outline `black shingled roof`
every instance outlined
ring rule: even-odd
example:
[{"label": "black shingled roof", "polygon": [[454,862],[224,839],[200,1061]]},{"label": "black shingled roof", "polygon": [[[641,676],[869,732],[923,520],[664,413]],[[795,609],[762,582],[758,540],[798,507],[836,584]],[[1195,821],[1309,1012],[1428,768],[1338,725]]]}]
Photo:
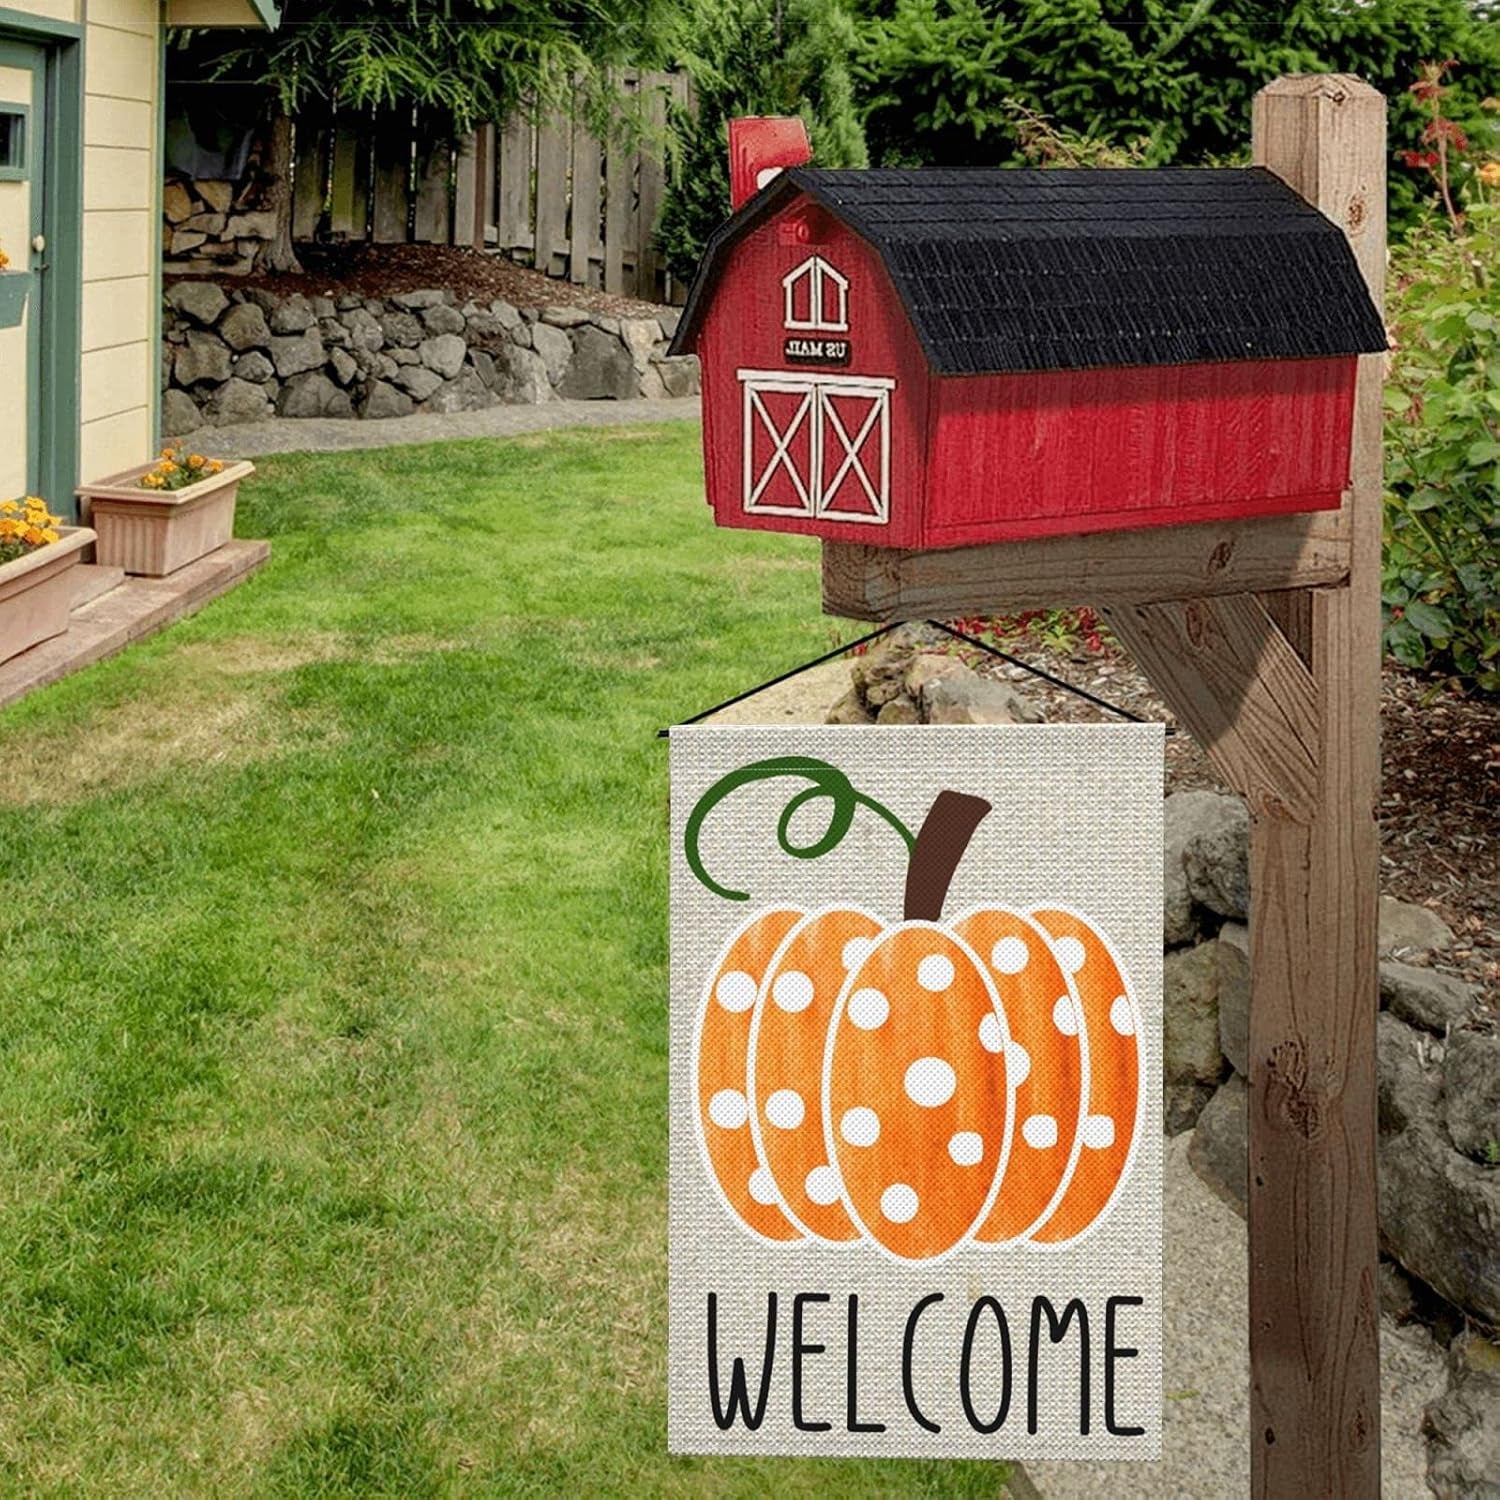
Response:
[{"label": "black shingled roof", "polygon": [[671,352],[691,352],[728,250],[747,232],[804,191],[879,252],[934,370],[956,375],[1059,369],[1335,356],[1384,350],[1386,334],[1342,231],[1264,168],[1119,170],[1063,169],[831,170],[801,167],[780,174],[712,235],[688,298]]}]

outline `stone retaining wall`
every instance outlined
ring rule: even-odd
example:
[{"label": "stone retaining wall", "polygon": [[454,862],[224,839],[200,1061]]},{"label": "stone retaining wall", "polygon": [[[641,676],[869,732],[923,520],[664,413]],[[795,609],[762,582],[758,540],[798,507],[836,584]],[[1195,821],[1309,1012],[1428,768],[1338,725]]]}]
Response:
[{"label": "stone retaining wall", "polygon": [[622,400],[691,395],[699,391],[697,358],[669,358],[665,351],[681,310],[663,307],[654,317],[618,318],[571,306],[519,309],[498,299],[483,307],[435,287],[374,299],[351,295],[309,297],[193,280],[174,283],[165,291],[162,362],[162,433],[173,436],[200,427],[283,417],[390,418],[425,412],[467,411],[504,403],[532,404],[557,398]]}]

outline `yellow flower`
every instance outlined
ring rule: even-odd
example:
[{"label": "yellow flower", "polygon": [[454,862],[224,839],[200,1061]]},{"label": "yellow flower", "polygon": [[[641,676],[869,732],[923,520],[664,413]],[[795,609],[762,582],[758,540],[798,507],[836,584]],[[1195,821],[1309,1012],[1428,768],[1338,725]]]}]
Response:
[{"label": "yellow flower", "polygon": [[220,473],[224,468],[224,464],[222,460],[214,459],[209,463],[209,468],[212,473]]},{"label": "yellow flower", "polygon": [[1488,161],[1481,165],[1478,171],[1479,179],[1484,186],[1489,188],[1500,187],[1500,161]]},{"label": "yellow flower", "polygon": [[23,523],[15,519],[6,517],[0,519],[0,540],[12,540],[20,536],[23,529]]},{"label": "yellow flower", "polygon": [[197,454],[193,454],[188,457],[187,463],[189,467],[193,469],[197,469],[202,467],[205,461],[202,455]]},{"label": "yellow flower", "polygon": [[60,535],[59,531],[51,525],[43,530],[43,539],[48,544],[58,542]]},{"label": "yellow flower", "polygon": [[45,539],[45,534],[42,528],[32,525],[28,525],[23,529],[22,540],[29,546],[34,547],[42,545]]},{"label": "yellow flower", "polygon": [[13,499],[8,499],[0,502],[0,514],[11,515],[15,513],[18,509],[17,502]]}]

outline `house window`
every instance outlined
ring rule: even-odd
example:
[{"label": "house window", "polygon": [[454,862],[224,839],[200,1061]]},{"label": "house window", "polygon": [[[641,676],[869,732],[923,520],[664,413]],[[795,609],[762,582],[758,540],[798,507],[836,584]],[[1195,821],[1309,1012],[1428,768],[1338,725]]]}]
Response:
[{"label": "house window", "polygon": [[895,383],[887,378],[823,375],[795,376],[773,371],[740,370],[743,398],[742,432],[743,508],[748,513],[886,525],[890,510],[890,393]]},{"label": "house window", "polygon": [[784,325],[788,330],[847,331],[849,327],[847,309],[848,279],[821,257],[815,255],[804,261],[783,278],[784,304]]},{"label": "house window", "polygon": [[0,103],[0,180],[24,180],[27,175],[27,129],[29,112],[24,105]]}]

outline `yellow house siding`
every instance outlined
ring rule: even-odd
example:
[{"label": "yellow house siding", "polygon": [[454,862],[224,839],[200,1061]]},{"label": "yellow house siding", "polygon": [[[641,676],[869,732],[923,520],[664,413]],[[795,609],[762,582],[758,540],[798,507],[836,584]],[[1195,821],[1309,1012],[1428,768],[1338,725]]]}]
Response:
[{"label": "yellow house siding", "polygon": [[160,357],[151,340],[154,302],[159,293],[160,217],[157,207],[159,50],[162,43],[155,0],[88,0],[85,42],[85,126],[83,248],[83,326],[80,407],[82,426],[80,473],[88,481],[145,461],[153,451],[153,395]]},{"label": "yellow house siding", "polygon": [[59,21],[78,22],[80,18],[77,0],[9,0],[8,9]]}]

